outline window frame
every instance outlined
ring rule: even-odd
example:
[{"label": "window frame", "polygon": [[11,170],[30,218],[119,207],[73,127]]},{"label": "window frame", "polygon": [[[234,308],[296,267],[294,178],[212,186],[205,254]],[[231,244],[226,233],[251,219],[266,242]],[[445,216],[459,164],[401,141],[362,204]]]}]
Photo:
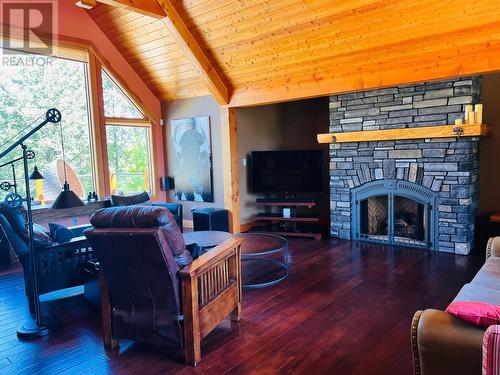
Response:
[{"label": "window frame", "polygon": [[[121,126],[132,126],[147,127],[149,131],[149,143],[151,147],[149,151],[150,171],[150,199],[158,199],[159,195],[157,178],[158,168],[155,127],[158,121],[135,94],[123,82],[119,75],[113,70],[112,66],[98,51],[92,42],[68,37],[63,38],[59,37],[57,44],[53,48],[53,57],[79,61],[85,64],[85,78],[88,109],[88,117],[90,136],[90,147],[94,184],[94,188],[98,195],[102,199],[110,196],[110,176],[108,163],[106,129],[106,125]],[[102,75],[104,71],[121,91],[144,117],[135,119],[127,118],[106,117],[104,113],[104,102],[102,82]],[[0,33],[1,49],[5,44],[6,36]],[[21,40],[22,38],[10,36],[10,40]],[[46,43],[50,43],[50,40],[41,39]]]}]

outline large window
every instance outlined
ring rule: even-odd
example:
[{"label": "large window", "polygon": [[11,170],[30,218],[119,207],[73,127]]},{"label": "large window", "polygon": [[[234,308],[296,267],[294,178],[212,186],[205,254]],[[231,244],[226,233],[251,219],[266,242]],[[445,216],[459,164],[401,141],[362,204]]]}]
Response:
[{"label": "large window", "polygon": [[[59,195],[64,181],[64,164],[71,189],[82,198],[86,198],[89,192],[96,191],[101,198],[112,194],[126,194],[145,191],[155,194],[154,147],[151,118],[146,116],[139,99],[134,100],[114,76],[104,70],[98,57],[91,49],[69,46],[58,46],[61,57],[57,58],[26,54],[21,52],[6,54],[0,65],[0,152],[6,148],[22,135],[43,121],[46,111],[51,108],[57,108],[62,114],[61,124],[48,124],[26,141],[26,145],[36,153],[36,158],[29,163],[31,169],[36,165],[45,178],[32,184],[32,194],[36,203],[50,203]],[[22,163],[16,163],[17,191],[24,196],[24,188]],[[11,168],[0,168],[0,182],[14,183]],[[0,165],[21,155],[20,150],[16,150],[0,161]],[[66,164],[63,163],[60,132],[62,125]],[[0,202],[4,199],[10,191],[0,190]],[[0,56],[6,52],[0,48]]]},{"label": "large window", "polygon": [[111,194],[123,194],[146,191],[152,192],[151,155],[152,150],[151,127],[150,123],[124,93],[107,72],[103,71],[102,76],[104,106],[106,129],[107,151]]},{"label": "large window", "polygon": [[[27,54],[9,55],[0,66],[0,122],[1,126],[0,141],[0,150],[4,149],[28,130],[39,124],[45,117],[46,111],[50,108],[57,108],[61,111],[67,169],[72,175],[71,187],[79,196],[85,197],[87,193],[94,190],[94,183],[89,131],[89,112],[87,96],[87,63],[59,58],[44,57]],[[52,201],[59,194],[64,178],[61,168],[62,162],[60,131],[59,124],[49,123],[25,143],[36,155],[34,162],[45,177],[41,185],[32,192],[38,202]],[[24,194],[22,163],[16,163],[18,189],[20,193]],[[5,167],[0,169],[0,182],[4,181],[13,182],[11,169]],[[20,155],[20,151],[16,150],[0,161],[0,165]],[[0,190],[1,201],[8,192]]]}]

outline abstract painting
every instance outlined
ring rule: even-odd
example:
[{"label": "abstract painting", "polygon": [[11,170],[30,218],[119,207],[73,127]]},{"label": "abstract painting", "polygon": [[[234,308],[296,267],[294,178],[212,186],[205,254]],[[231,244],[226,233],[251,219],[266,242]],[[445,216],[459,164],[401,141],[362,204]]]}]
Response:
[{"label": "abstract painting", "polygon": [[212,179],[212,163],[211,148],[210,121],[208,116],[181,119],[176,119],[171,121],[171,130],[173,157],[173,175],[175,183],[175,196],[177,200],[195,201],[202,202],[213,202]]}]

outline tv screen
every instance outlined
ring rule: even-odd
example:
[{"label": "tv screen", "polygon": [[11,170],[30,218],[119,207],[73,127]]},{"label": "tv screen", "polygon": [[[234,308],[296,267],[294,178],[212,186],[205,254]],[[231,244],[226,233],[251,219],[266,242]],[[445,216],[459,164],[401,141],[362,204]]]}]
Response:
[{"label": "tv screen", "polygon": [[288,192],[292,193],[307,192],[321,192],[323,189],[322,177],[323,167],[323,154],[322,150],[308,150],[306,151],[256,151],[252,152],[251,165],[251,187],[253,192],[267,193],[276,192]]}]

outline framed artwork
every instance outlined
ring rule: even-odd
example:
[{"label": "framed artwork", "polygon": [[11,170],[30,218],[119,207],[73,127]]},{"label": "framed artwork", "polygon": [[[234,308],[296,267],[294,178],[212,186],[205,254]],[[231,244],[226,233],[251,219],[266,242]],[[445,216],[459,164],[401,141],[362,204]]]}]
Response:
[{"label": "framed artwork", "polygon": [[171,120],[171,133],[173,156],[173,175],[175,182],[175,196],[177,200],[205,202],[213,202],[211,140],[209,116]]}]

